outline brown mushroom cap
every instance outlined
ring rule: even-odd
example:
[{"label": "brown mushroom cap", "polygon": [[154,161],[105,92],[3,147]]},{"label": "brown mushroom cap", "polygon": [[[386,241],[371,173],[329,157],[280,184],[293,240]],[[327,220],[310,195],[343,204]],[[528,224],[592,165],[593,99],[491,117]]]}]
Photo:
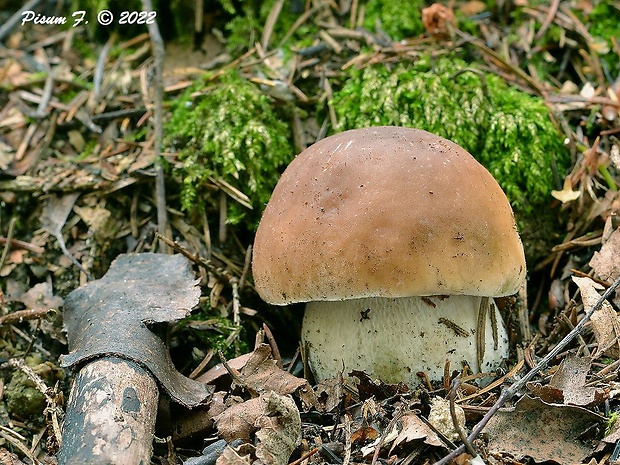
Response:
[{"label": "brown mushroom cap", "polygon": [[257,291],[266,302],[280,305],[297,302],[375,297],[403,297],[417,295],[456,294],[496,297],[514,294],[523,282],[525,274],[525,257],[509,202],[493,176],[464,149],[445,139],[421,130],[397,127],[372,127],[343,132],[319,141],[298,155],[284,172],[266,208],[256,234],[253,263],[253,275]]}]

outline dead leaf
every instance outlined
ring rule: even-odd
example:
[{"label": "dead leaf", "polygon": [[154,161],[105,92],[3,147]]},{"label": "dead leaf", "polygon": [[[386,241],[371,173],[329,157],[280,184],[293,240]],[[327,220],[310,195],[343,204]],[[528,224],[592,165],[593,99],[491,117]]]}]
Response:
[{"label": "dead leaf", "polygon": [[241,371],[241,377],[246,384],[252,389],[257,392],[274,391],[281,395],[286,395],[296,393],[308,407],[317,405],[316,397],[307,380],[299,378],[279,368],[272,356],[271,347],[267,344],[261,344],[255,349],[247,362]]},{"label": "dead leaf", "polygon": [[45,282],[43,283],[38,283],[22,295],[20,296],[19,300],[31,310],[44,311],[50,309],[59,309],[63,304],[63,299],[58,296],[54,296],[52,287],[50,283]]},{"label": "dead leaf", "polygon": [[422,439],[427,444],[433,446],[442,446],[443,444],[435,432],[415,414],[409,413],[402,416],[398,422],[403,427],[394,441],[391,449],[390,450],[390,455],[394,448],[400,445],[400,444]]},{"label": "dead leaf", "polygon": [[534,396],[548,403],[556,403],[560,404],[564,403],[564,395],[562,390],[548,385],[542,385],[539,383],[527,383],[527,387]]},{"label": "dead leaf", "polygon": [[43,228],[53,236],[58,239],[58,236],[63,237],[61,231],[80,193],[66,194],[68,195],[59,196],[53,195],[47,198],[40,218]]},{"label": "dead leaf", "polygon": [[256,424],[260,428],[256,435],[257,442],[256,451],[256,457],[266,465],[286,465],[292,453],[301,442],[301,422],[299,410],[290,396],[282,396],[272,391],[261,396],[264,408],[263,415],[258,418]]},{"label": "dead leaf", "polygon": [[378,438],[379,432],[373,427],[367,426],[363,426],[352,433],[351,436],[350,441],[352,444],[359,443],[363,444],[369,441],[372,441]]},{"label": "dead leaf", "polygon": [[269,391],[256,398],[231,407],[215,418],[216,426],[221,437],[228,441],[240,438],[246,442],[250,442],[254,433],[257,440],[256,455],[265,465],[285,465],[293,451],[301,440],[301,422],[299,412],[294,402],[290,396],[282,396],[273,391]]},{"label": "dead leaf", "polygon": [[18,456],[10,452],[6,449],[3,446],[0,450],[0,465],[24,465],[24,462],[21,461]]},{"label": "dead leaf", "polygon": [[242,444],[241,446],[234,448],[229,445],[224,450],[220,456],[216,460],[216,465],[248,465],[252,464],[252,457],[254,454],[254,447],[249,444]]},{"label": "dead leaf", "polygon": [[469,17],[477,15],[487,10],[487,4],[480,0],[470,0],[460,5],[459,10],[462,14]]},{"label": "dead leaf", "polygon": [[395,384],[388,384],[380,380],[373,379],[365,372],[357,370],[352,370],[348,375],[358,378],[359,382],[357,385],[360,400],[365,400],[370,398],[374,398],[379,401],[392,397],[399,394],[404,394],[410,390],[406,384],[402,382]]},{"label": "dead leaf", "polygon": [[609,237],[598,252],[595,252],[589,264],[601,279],[611,282],[615,281],[620,275],[620,229],[616,229]]},{"label": "dead leaf", "polygon": [[[615,359],[620,356],[618,336],[620,336],[620,325],[617,314],[606,300],[599,309],[593,313],[591,319],[594,335],[600,349],[598,350]],[[604,288],[599,284],[587,277],[572,277],[573,281],[577,284],[580,290],[584,307],[587,309],[592,308],[601,297],[597,290]]]},{"label": "dead leaf", "polygon": [[[228,372],[222,363],[218,363],[195,379],[206,384],[215,384],[219,382],[224,378],[228,378],[228,385],[230,385],[230,377]],[[233,359],[227,360],[228,366],[238,371],[242,369],[250,358],[252,354],[251,353],[247,353]]]},{"label": "dead leaf", "polygon": [[343,380],[338,378],[331,378],[329,379],[321,380],[318,384],[316,388],[315,394],[318,400],[320,406],[319,410],[329,413],[334,412],[336,408],[340,405],[344,397]]},{"label": "dead leaf", "polygon": [[606,393],[603,389],[592,387],[586,387],[586,378],[590,370],[592,359],[569,354],[563,361],[547,386],[543,386],[535,384],[528,385],[532,392],[546,402],[561,403],[580,406],[590,406],[602,403],[607,397]]},{"label": "dead leaf", "polygon": [[80,193],[72,193],[61,196],[55,195],[48,197],[40,218],[44,230],[45,230],[55,237],[64,255],[71,260],[71,262],[87,275],[87,271],[82,266],[80,262],[67,250],[64,238],[62,234],[62,229]]},{"label": "dead leaf", "polygon": [[105,201],[101,201],[95,205],[82,207],[77,205],[73,208],[76,213],[88,226],[90,230],[91,230],[100,237],[106,237],[105,231],[111,217],[111,213],[105,206]]},{"label": "dead leaf", "polygon": [[257,420],[263,412],[262,407],[263,404],[260,398],[255,398],[230,407],[214,418],[216,427],[220,436],[227,441],[231,441],[238,438],[248,442],[251,440],[251,436],[256,430],[255,424]]},{"label": "dead leaf", "polygon": [[591,453],[591,448],[585,445],[578,437],[593,424],[599,422],[604,418],[580,407],[561,405],[548,404],[538,399],[534,399],[528,396],[523,396],[511,411],[500,411],[490,420],[485,429],[489,437],[488,451],[492,454],[511,454],[517,461],[529,456],[536,462],[552,461],[562,465],[572,465],[580,462]]}]

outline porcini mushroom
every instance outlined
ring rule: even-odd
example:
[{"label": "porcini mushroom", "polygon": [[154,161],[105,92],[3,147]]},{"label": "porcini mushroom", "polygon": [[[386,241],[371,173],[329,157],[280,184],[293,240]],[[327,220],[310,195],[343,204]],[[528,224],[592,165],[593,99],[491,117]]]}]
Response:
[{"label": "porcini mushroom", "polygon": [[525,257],[509,202],[493,176],[464,149],[445,139],[418,129],[395,127],[373,127],[342,132],[317,142],[296,157],[282,175],[265,210],[255,237],[253,273],[257,293],[268,303],[280,305],[307,301],[301,334],[310,367],[318,380],[357,369],[388,382],[403,381],[412,384],[418,380],[416,373],[424,370],[432,380],[441,379],[447,358],[455,370],[467,363],[474,372],[494,369],[508,353],[508,337],[493,298],[517,293],[525,278]]}]

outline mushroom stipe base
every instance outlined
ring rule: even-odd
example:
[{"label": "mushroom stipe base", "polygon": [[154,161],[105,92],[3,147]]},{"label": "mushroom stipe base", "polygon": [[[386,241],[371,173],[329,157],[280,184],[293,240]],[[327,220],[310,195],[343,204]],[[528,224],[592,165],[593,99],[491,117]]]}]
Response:
[{"label": "mushroom stipe base", "polygon": [[[395,298],[370,298],[341,301],[311,302],[307,304],[304,318],[302,337],[307,353],[309,365],[317,380],[333,377],[342,370],[345,378],[351,370],[362,370],[385,382],[405,382],[412,385],[420,383],[416,372],[425,371],[431,380],[442,379],[446,360],[450,361],[451,371],[460,370],[465,361],[474,373],[494,371],[508,355],[509,346],[507,333],[496,305],[492,299],[485,323],[485,348],[482,366],[478,368],[476,342],[477,321],[483,296],[439,296]],[[494,311],[497,324],[497,341],[494,342],[491,315]]]}]

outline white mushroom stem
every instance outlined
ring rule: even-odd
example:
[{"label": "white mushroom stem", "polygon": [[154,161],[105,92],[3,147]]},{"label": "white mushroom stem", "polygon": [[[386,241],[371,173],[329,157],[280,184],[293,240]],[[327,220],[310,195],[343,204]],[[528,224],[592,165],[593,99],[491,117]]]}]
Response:
[{"label": "white mushroom stem", "polygon": [[[478,366],[478,353],[476,339],[479,312],[487,298],[475,296],[441,296],[394,298],[370,298],[341,301],[311,302],[307,304],[302,329],[302,337],[310,367],[318,380],[334,377],[336,373],[343,370],[345,377],[352,370],[361,370],[386,382],[405,382],[413,385],[419,382],[416,372],[425,371],[431,380],[442,380],[446,358],[450,361],[451,371],[461,369],[465,361],[474,372],[486,372],[494,370],[508,354],[509,345],[507,333],[493,299],[488,299],[491,303],[484,322],[485,334],[485,347],[481,367]],[[493,330],[494,322],[498,327]]]}]

